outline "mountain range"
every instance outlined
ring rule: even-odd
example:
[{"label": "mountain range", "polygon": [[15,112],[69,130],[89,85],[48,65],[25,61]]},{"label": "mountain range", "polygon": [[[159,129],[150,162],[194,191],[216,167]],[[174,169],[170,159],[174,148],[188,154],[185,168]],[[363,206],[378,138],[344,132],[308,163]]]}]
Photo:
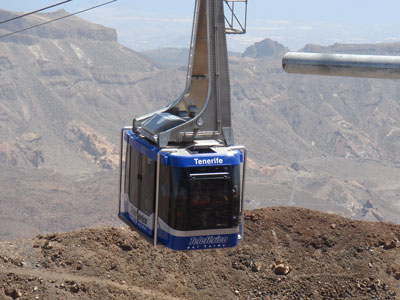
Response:
[{"label": "mountain range", "polygon": [[[133,118],[155,110],[170,103],[180,95],[185,85],[186,67],[179,64],[186,50],[160,49],[150,57],[120,45],[115,30],[91,23],[77,17],[71,18],[0,39],[0,240],[26,237],[45,232],[71,230],[92,225],[117,225],[118,147],[120,127],[131,124]],[[278,43],[268,39],[250,47],[240,56],[231,54],[230,62],[233,120],[236,142],[245,145],[249,151],[249,159],[246,204],[248,209],[272,206],[298,206],[330,212],[357,219],[400,222],[400,191],[399,176],[400,149],[399,82],[367,79],[328,78],[284,74],[281,67],[281,56],[289,49]],[[372,45],[335,45],[328,47],[306,45],[303,51],[400,54],[400,43]],[[65,15],[65,10],[51,13],[38,14],[7,23],[0,28],[0,34],[5,34]],[[12,18],[16,13],[0,10],[0,19]]]}]

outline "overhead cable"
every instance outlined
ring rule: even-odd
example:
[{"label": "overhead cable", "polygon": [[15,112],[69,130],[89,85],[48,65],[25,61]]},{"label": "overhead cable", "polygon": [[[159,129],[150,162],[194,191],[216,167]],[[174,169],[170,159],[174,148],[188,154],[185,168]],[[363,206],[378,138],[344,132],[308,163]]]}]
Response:
[{"label": "overhead cable", "polygon": [[113,0],[89,8],[70,14],[64,16],[45,22],[26,28],[0,36],[0,38],[3,38],[12,35],[31,29],[41,26],[60,20],[79,14],[93,9],[98,8],[105,5],[109,4],[113,2],[115,2],[118,0]]},{"label": "overhead cable", "polygon": [[60,2],[37,10],[27,13],[2,21],[0,21],[0,24],[6,23],[17,19],[22,18],[35,13],[52,8],[72,1],[73,0],[67,0]]}]

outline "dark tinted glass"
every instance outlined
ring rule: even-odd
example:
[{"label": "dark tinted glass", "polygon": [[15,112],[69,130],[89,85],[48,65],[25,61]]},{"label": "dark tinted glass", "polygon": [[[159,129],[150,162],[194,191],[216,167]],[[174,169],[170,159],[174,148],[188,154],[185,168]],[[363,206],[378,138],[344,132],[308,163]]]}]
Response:
[{"label": "dark tinted glass", "polygon": [[173,228],[181,230],[196,230],[226,228],[237,226],[239,218],[239,208],[240,202],[239,195],[240,177],[238,165],[237,167],[214,167],[192,168],[186,169],[172,168],[172,183],[171,204],[170,208],[173,213],[169,223]]},{"label": "dark tinted glass", "polygon": [[139,189],[140,185],[139,184],[141,176],[140,175],[140,153],[132,147],[128,147],[130,148],[130,156],[129,181],[130,181],[129,188],[129,199],[132,204],[137,208],[138,208]]},{"label": "dark tinted glass", "polygon": [[128,144],[126,147],[126,154],[125,169],[125,173],[124,188],[124,192],[128,194],[129,196],[130,176],[130,170],[131,172],[130,164],[131,148]]},{"label": "dark tinted glass", "polygon": [[156,163],[155,161],[141,154],[142,160],[142,167],[141,174],[142,172],[141,195],[140,200],[139,209],[148,215],[150,215],[154,210],[155,191]]},{"label": "dark tinted glass", "polygon": [[159,204],[159,216],[162,220],[168,224],[169,222],[171,211],[170,213],[169,207],[171,192],[170,167],[166,166],[162,163],[161,162],[160,171],[160,184],[159,189],[160,187]]}]

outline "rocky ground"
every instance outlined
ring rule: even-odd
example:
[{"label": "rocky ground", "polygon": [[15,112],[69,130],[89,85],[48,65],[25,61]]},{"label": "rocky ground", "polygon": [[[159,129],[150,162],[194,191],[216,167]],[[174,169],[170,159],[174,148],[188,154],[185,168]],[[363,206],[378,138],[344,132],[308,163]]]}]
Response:
[{"label": "rocky ground", "polygon": [[231,249],[184,252],[174,252],[164,248],[155,249],[135,233],[125,227],[84,229],[76,232],[40,235],[32,239],[0,243],[0,299],[189,299],[397,299],[400,294],[400,225],[355,221],[334,215],[298,208],[269,208],[246,212],[245,239],[238,247]]}]

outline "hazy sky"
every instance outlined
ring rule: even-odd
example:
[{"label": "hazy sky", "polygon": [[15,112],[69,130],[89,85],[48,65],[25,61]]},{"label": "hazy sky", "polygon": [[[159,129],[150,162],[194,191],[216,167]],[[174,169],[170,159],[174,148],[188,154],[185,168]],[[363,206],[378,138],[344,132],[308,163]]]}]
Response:
[{"label": "hazy sky", "polygon": [[[229,41],[230,50],[242,51],[251,44],[267,37],[281,42],[292,50],[296,50],[308,43],[315,43],[327,45],[337,42],[342,43],[368,43],[400,41],[400,20],[399,16],[400,0],[303,0],[282,0],[278,1],[260,0],[249,0],[248,9],[248,33],[243,36],[230,36]],[[176,47],[188,47],[193,13],[193,0],[119,0],[109,5],[80,15],[82,18],[117,29],[120,42],[136,50],[152,49],[171,46]],[[0,8],[15,11],[30,11],[62,1],[60,0],[0,0]],[[108,1],[97,0],[75,0],[62,6],[71,13]]]}]

